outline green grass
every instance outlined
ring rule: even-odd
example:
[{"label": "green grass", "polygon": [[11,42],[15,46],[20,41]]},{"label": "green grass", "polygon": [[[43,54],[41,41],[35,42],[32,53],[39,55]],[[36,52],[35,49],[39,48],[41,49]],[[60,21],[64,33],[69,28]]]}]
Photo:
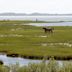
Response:
[{"label": "green grass", "polygon": [[[66,46],[67,45],[62,45],[56,44],[55,46],[55,43],[67,43],[72,44],[72,27],[68,26],[65,26],[61,27],[63,26],[58,27],[54,27],[54,33],[52,34],[48,34],[50,33],[45,34],[42,28],[43,27],[37,27],[33,26],[23,25],[22,24],[32,23],[36,23],[37,22],[29,21],[0,21],[0,51],[6,51],[9,53],[7,54],[16,53],[21,55],[25,55],[40,56],[46,56],[44,55],[50,56],[54,56],[52,55],[59,56],[71,56],[72,54],[72,47]],[[43,46],[42,44],[47,44],[47,46]],[[40,37],[42,36],[48,36],[46,37]],[[50,43],[53,43],[53,45],[50,45]],[[23,35],[21,36],[16,36],[18,35]],[[14,25],[15,24],[17,25]]]}]

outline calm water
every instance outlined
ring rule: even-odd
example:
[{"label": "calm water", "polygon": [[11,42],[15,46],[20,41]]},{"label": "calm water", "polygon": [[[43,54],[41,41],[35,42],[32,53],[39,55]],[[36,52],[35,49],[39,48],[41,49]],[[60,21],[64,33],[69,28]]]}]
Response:
[{"label": "calm water", "polygon": [[0,16],[0,20],[37,20],[35,19],[42,21],[72,21],[72,16]]},{"label": "calm water", "polygon": [[[18,63],[22,66],[23,65],[28,65],[30,63],[39,63],[43,61],[41,60],[36,60],[26,59],[18,57],[7,57],[6,54],[1,55],[0,53],[0,60],[4,62],[4,65],[8,65],[7,66],[11,64],[15,64]],[[62,65],[62,61],[58,61],[59,64]],[[48,61],[49,60],[45,61],[48,62]]]},{"label": "calm water", "polygon": [[42,61],[40,60],[36,60],[26,59],[18,57],[8,57],[4,54],[2,55],[0,55],[0,60],[4,62],[4,65],[16,64],[17,62],[21,65],[28,65],[28,63],[38,63]]},{"label": "calm water", "polygon": [[31,23],[27,25],[39,26],[72,26],[72,22],[61,22],[59,23]]}]

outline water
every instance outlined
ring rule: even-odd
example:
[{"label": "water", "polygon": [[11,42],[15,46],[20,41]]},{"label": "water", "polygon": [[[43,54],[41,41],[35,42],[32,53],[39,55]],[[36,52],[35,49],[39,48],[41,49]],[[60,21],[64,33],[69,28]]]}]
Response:
[{"label": "water", "polygon": [[[0,54],[0,60],[3,61],[4,65],[10,66],[8,65],[19,63],[20,66],[28,65],[30,63],[39,63],[43,61],[41,60],[37,60],[27,59],[19,57],[7,57],[6,54]],[[58,62],[61,67],[63,63],[63,61],[56,61]],[[45,61],[48,62],[48,61],[49,60]]]},{"label": "water", "polygon": [[39,26],[72,26],[72,22],[60,22],[58,23],[31,23],[27,25]]},{"label": "water", "polygon": [[[72,16],[0,16],[0,20],[31,20],[35,21],[37,19],[39,21],[67,21],[65,22],[53,23],[32,23],[28,25],[41,26],[72,26],[72,22],[67,22],[68,21],[72,21]],[[22,25],[23,25],[23,24],[22,23]]]},{"label": "water", "polygon": [[0,55],[0,60],[3,61],[4,65],[8,65],[6,66],[13,64],[19,63],[21,66],[24,65],[28,65],[28,63],[38,63],[42,61],[40,60],[36,60],[26,59],[19,57],[7,57],[6,54],[2,54],[4,55]]},{"label": "water", "polygon": [[0,16],[0,20],[34,20],[35,22],[36,19],[40,21],[72,21],[72,16]]},{"label": "water", "polygon": [[67,22],[68,21],[72,21],[72,16],[0,16],[0,20],[31,20],[35,21],[37,19],[39,21],[67,21],[65,22],[53,23],[36,23],[38,24],[34,23],[35,24],[32,23],[28,25],[41,26],[72,26],[72,22]]}]

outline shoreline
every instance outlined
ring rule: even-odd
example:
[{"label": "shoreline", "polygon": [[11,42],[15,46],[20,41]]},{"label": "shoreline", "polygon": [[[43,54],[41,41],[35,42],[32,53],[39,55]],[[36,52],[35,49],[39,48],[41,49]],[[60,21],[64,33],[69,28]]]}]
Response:
[{"label": "shoreline", "polygon": [[9,57],[19,57],[27,59],[37,60],[41,60],[45,57],[46,57],[47,61],[48,60],[52,57],[56,60],[72,60],[72,56],[35,56],[30,55],[29,57],[29,55],[25,55],[13,54],[5,54]]}]

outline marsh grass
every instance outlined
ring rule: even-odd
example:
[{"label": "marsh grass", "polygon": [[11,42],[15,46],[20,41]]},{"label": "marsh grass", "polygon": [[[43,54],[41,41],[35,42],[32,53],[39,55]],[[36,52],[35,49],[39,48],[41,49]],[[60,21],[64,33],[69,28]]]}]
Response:
[{"label": "marsh grass", "polygon": [[[37,27],[33,26],[23,25],[22,24],[32,23],[32,21],[0,21],[0,37],[1,35],[0,40],[0,51],[7,51],[8,54],[15,53],[16,55],[16,53],[20,55],[23,55],[30,56],[28,55],[33,56],[45,56],[43,55],[51,56],[55,55],[56,56],[71,56],[72,54],[72,47],[70,47],[66,45],[55,45],[55,43],[65,43],[72,44],[72,27],[68,26],[58,27],[54,27],[54,33],[52,34],[48,34],[50,33],[45,34],[42,28],[43,27]],[[42,44],[48,44],[44,46]],[[44,37],[39,37],[41,36],[46,36]],[[53,43],[53,45],[49,45],[52,43]],[[23,35],[21,36],[17,36],[18,35]],[[15,36],[13,36],[14,34]],[[14,25],[15,24],[17,25]]]},{"label": "marsh grass", "polygon": [[11,69],[7,66],[0,65],[0,72],[9,72],[10,70]]},{"label": "marsh grass", "polygon": [[50,57],[49,62],[46,62],[44,59],[42,62],[38,63],[30,63],[26,66],[21,66],[20,68],[20,66],[16,64],[16,65],[11,66],[12,69],[11,72],[72,72],[72,63],[68,61],[64,62],[63,61],[63,65],[61,67],[58,62],[52,58],[51,59]]},{"label": "marsh grass", "polygon": [[9,66],[0,65],[0,72],[72,72],[72,61],[62,61],[62,65],[59,64],[57,60],[56,61],[53,57],[48,60],[50,61],[48,61],[45,59],[41,60],[43,61],[39,63],[29,63],[28,65],[20,66],[19,63],[9,65]]}]

